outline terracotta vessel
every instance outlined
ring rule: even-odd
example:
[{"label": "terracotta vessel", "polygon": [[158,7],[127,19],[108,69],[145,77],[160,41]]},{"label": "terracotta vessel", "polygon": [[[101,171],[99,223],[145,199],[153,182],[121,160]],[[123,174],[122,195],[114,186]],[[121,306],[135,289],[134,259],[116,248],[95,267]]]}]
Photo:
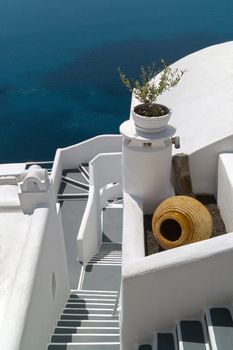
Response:
[{"label": "terracotta vessel", "polygon": [[153,215],[152,224],[153,233],[158,243],[165,249],[173,248],[210,238],[213,226],[212,219],[209,212],[204,205],[192,197],[184,196],[173,196],[163,201],[158,207]]}]

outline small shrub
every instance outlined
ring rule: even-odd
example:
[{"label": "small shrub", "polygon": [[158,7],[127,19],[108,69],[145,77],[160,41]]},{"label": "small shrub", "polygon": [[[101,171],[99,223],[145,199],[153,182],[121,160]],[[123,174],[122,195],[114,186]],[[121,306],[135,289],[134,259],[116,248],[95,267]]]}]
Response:
[{"label": "small shrub", "polygon": [[140,68],[139,79],[128,79],[124,73],[118,68],[120,79],[123,84],[129,91],[134,93],[135,97],[144,105],[145,115],[152,116],[148,111],[152,111],[153,116],[161,115],[158,109],[155,104],[159,95],[168,90],[169,90],[177,85],[183,75],[185,71],[179,70],[178,68],[174,70],[161,59],[162,67],[162,71],[159,79],[153,79],[159,72],[156,68],[155,63],[154,63],[146,68],[143,66]]}]

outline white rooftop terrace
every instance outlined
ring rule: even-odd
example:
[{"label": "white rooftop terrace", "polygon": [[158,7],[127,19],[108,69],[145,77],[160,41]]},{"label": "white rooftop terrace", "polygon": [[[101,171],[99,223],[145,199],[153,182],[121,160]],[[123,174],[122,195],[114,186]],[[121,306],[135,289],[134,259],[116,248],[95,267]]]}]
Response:
[{"label": "white rooftop terrace", "polygon": [[[191,54],[181,59],[173,64],[171,68],[178,68],[186,72],[177,86],[159,97],[158,102],[172,108],[172,115],[170,123],[177,127],[177,134],[181,139],[181,147],[179,151],[191,154],[213,143],[232,135],[233,133],[233,63],[233,41],[209,47]],[[136,99],[132,98],[132,107],[138,104]]]}]

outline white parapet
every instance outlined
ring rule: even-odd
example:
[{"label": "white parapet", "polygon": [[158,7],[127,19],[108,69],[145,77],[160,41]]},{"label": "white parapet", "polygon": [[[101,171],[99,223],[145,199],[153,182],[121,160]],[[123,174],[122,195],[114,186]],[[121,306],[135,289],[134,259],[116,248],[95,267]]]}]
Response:
[{"label": "white parapet", "polygon": [[135,344],[141,344],[151,337],[153,332],[169,332],[174,329],[177,320],[191,319],[195,317],[200,318],[205,307],[209,305],[224,305],[232,303],[233,287],[233,281],[230,277],[232,273],[233,247],[233,237],[232,233],[165,251],[155,254],[145,256],[143,215],[142,206],[140,199],[124,193],[123,245],[122,268],[121,303],[120,329],[121,333],[121,350],[132,350]]},{"label": "white parapet", "polygon": [[16,207],[8,206],[2,207],[0,211],[0,231],[1,247],[0,256],[1,262],[0,277],[1,281],[0,288],[0,349],[15,350],[37,350],[46,349],[52,329],[64,306],[64,302],[69,294],[70,290],[61,217],[58,204],[56,207],[55,202],[48,208],[35,208],[33,215],[25,215],[21,210],[20,206]]}]

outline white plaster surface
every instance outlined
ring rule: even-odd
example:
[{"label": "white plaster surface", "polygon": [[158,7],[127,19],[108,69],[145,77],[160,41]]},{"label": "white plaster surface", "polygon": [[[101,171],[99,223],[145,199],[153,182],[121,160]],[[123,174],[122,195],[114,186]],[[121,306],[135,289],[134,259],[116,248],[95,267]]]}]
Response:
[{"label": "white plaster surface", "polygon": [[1,208],[0,211],[0,282],[0,330],[2,327],[2,323],[4,320],[4,315],[7,309],[8,303],[10,300],[10,296],[15,280],[17,273],[18,266],[19,264],[27,236],[28,229],[30,218],[22,213],[20,209],[16,210],[10,210],[6,208],[5,209]]},{"label": "white plaster surface", "polygon": [[123,220],[123,234],[122,257],[122,265],[125,269],[129,266],[131,262],[134,263],[136,258],[144,258],[145,254],[144,229],[143,204],[142,200],[136,197],[130,195],[125,192],[123,197],[124,201]]},{"label": "white plaster surface", "polygon": [[[52,186],[48,192],[20,193],[27,196],[23,199],[24,206],[20,205],[18,194],[19,188],[17,184],[20,176],[5,174],[0,179],[0,297],[0,348],[10,350],[39,350],[44,349],[48,343],[51,332],[70,290],[61,217],[59,209],[56,205],[56,201]],[[30,215],[26,215],[22,207],[30,207],[33,205]]]},{"label": "white plaster surface", "polygon": [[[233,101],[233,41],[211,46],[187,56],[174,63],[171,67],[187,70],[178,85],[158,98],[158,102],[167,105],[172,111],[171,124],[175,125],[177,129],[176,135],[180,137],[180,143],[181,147],[178,151],[173,148],[173,154],[183,152],[189,154],[190,169],[194,192],[199,193],[212,193],[217,195],[217,182],[218,154],[225,152],[233,152],[233,123],[232,119]],[[139,102],[133,96],[131,109]]]},{"label": "white plaster surface", "polygon": [[124,193],[123,247],[121,299],[121,345],[123,350],[131,350],[136,343],[142,343],[156,331],[166,332],[174,329],[176,320],[188,319],[201,316],[205,306],[212,305],[219,305],[232,302],[233,288],[233,280],[229,277],[232,273],[233,245],[233,234],[230,233],[210,240],[206,240],[145,257],[144,252],[144,237],[142,207],[141,200]]},{"label": "white plaster surface", "polygon": [[[207,241],[200,242],[148,257],[143,256],[142,202],[136,198],[131,198],[126,193],[125,200],[128,208],[124,215],[122,309],[121,321],[123,346],[124,350],[132,349],[135,341],[141,341],[155,329],[173,324],[176,319],[193,316],[193,312],[200,312],[207,303],[218,303],[231,300],[233,293],[233,282],[231,278],[233,253],[233,235],[230,234]],[[68,291],[68,276],[61,223],[54,210],[39,208],[33,216],[34,223],[28,232],[30,218],[12,205],[15,199],[16,186],[4,185],[0,187],[0,202],[2,197],[2,207],[0,211],[0,327],[4,317],[4,329],[0,340],[13,347],[3,345],[4,349],[16,350],[21,347],[14,346],[14,332],[16,332],[24,350],[35,348],[41,350],[49,338],[49,330],[57,317]],[[233,41],[199,51],[176,62],[173,66],[187,70],[179,85],[162,96],[159,101],[174,110],[171,122],[177,125],[177,133],[181,138],[181,151],[191,154],[190,165],[194,173],[194,187],[203,190],[207,187],[212,190],[216,190],[217,156],[220,151],[229,151],[232,147],[233,124],[232,120],[233,100]],[[98,231],[101,203],[99,190],[109,182],[121,181],[120,153],[116,157],[99,155],[90,166],[90,194],[79,237],[83,242],[83,261],[87,260],[96,250],[100,235]],[[122,137],[106,135],[57,151],[52,174],[55,190],[58,188],[62,169],[76,166],[80,163],[91,159],[100,152],[121,152]],[[6,164],[0,166],[0,175],[18,175],[25,167],[24,163],[18,164]],[[57,278],[57,297],[53,300],[51,290],[51,277],[54,271]],[[36,333],[38,340],[36,345],[34,334],[36,328],[43,336]],[[21,297],[19,293],[23,286],[25,294]],[[8,298],[13,287],[12,301]],[[22,270],[16,271],[20,261]],[[9,311],[6,304],[11,301]],[[8,338],[3,338],[7,331]],[[211,169],[210,173],[204,169]]]},{"label": "white plaster surface", "polygon": [[157,205],[163,200],[175,194],[171,183],[171,172],[172,150],[172,145],[171,136],[173,136],[175,132],[175,128],[170,126],[160,133],[156,133],[146,134],[136,131],[133,121],[126,121],[120,126],[120,130],[124,138],[123,140],[122,153],[122,167],[123,185],[124,191],[143,200],[144,212],[147,213],[153,213]]},{"label": "white plaster surface", "polygon": [[18,186],[16,185],[0,185],[0,208],[3,207],[7,208],[8,207],[20,207],[20,204],[18,196]]},{"label": "white plaster surface", "polygon": [[218,157],[220,153],[233,152],[233,133],[232,135],[220,140],[201,149],[193,153],[189,156],[190,171],[192,179],[193,189],[195,193],[211,193],[217,196],[217,186],[218,164]]},{"label": "white plaster surface", "polygon": [[58,191],[60,184],[60,177],[63,169],[75,168],[81,163],[85,163],[90,161],[96,156],[101,153],[112,152],[121,152],[122,144],[122,139],[121,135],[100,135],[82,142],[62,149],[58,149],[55,156],[51,177],[54,187],[55,191]]},{"label": "white plaster surface", "polygon": [[[201,317],[204,307],[208,305],[219,305],[232,302],[233,286],[231,276],[233,253],[233,237],[232,233],[206,241],[199,242],[175,249],[146,257],[142,257],[142,238],[131,232],[135,221],[140,225],[136,232],[142,235],[141,228],[143,224],[139,208],[134,206],[138,199],[125,194],[124,210],[123,237],[122,294],[121,335],[122,349],[127,350],[132,349],[135,343],[141,343],[151,336],[154,331],[165,331],[173,329],[177,320],[196,317]],[[221,208],[226,215],[228,232],[232,232],[233,188],[232,155],[224,155],[220,157],[218,178],[218,155],[223,152],[233,152],[233,123],[232,119],[233,101],[233,41],[210,47],[190,55],[176,62],[173,67],[187,70],[177,87],[169,91],[159,98],[159,102],[168,106],[173,111],[171,123],[176,125],[178,135],[181,139],[181,147],[178,152],[184,152],[189,154],[191,175],[195,192],[204,192],[217,193],[217,182],[220,187],[218,199]],[[138,103],[133,96],[132,101],[132,107]]]},{"label": "white plaster surface", "polygon": [[21,177],[20,186],[22,192],[43,192],[48,191],[50,183],[50,182],[47,169],[42,169],[39,165],[31,165],[27,170],[21,173]]},{"label": "white plaster surface", "polygon": [[26,163],[9,163],[7,164],[0,164],[0,176],[5,175],[18,175],[25,169]]},{"label": "white plaster surface", "polygon": [[169,139],[170,138],[175,134],[176,130],[175,126],[169,125],[162,131],[158,133],[144,133],[136,129],[134,122],[131,120],[127,120],[120,125],[120,131],[123,137],[130,140],[134,140],[140,142],[150,142]]},{"label": "white plaster surface", "polygon": [[[64,241],[60,213],[54,205],[49,208],[37,208],[30,217],[20,214],[4,213],[1,219],[5,235],[1,255],[2,263],[0,291],[4,297],[0,303],[4,303],[0,312],[2,322],[0,325],[0,348],[10,350],[40,350],[46,348],[53,328],[64,305],[64,303],[70,290],[65,252]],[[53,274],[55,277],[55,288],[53,296]],[[5,279],[4,285],[1,281]]]},{"label": "white plaster surface", "polygon": [[[171,123],[176,125],[177,129],[177,134],[181,139],[181,148],[178,152],[185,152],[189,154],[217,141],[233,134],[233,124],[232,120],[233,100],[233,41],[221,44],[212,46],[196,52],[185,57],[176,62],[171,66],[174,68],[179,68],[186,71],[178,85],[158,98],[158,102],[166,105],[172,109]],[[132,100],[132,106],[139,104],[134,97]]]},{"label": "white plaster surface", "polygon": [[[15,184],[1,184],[0,187],[0,282],[0,328],[2,323],[5,311],[6,311],[12,288],[14,284],[17,271],[26,239],[30,218],[24,215],[20,207],[20,203],[18,197],[18,186]],[[3,183],[12,182],[12,177],[4,177]],[[19,169],[18,163],[16,167],[10,167],[10,169]],[[5,167],[1,167],[5,169],[4,173],[7,174]]]},{"label": "white plaster surface", "polygon": [[[104,153],[97,156],[89,163],[90,183],[89,195],[87,204],[80,227],[77,238],[77,243],[78,257],[80,261],[86,264],[99,248],[102,239],[101,224],[101,212],[102,208],[101,205],[103,202],[101,199],[101,189],[110,183],[117,183],[122,182],[121,163],[121,153]],[[117,189],[121,192],[121,186]]]},{"label": "white plaster surface", "polygon": [[219,156],[218,169],[218,195],[217,200],[219,208],[227,230],[229,232],[233,232],[233,152],[228,154],[222,154]]}]

